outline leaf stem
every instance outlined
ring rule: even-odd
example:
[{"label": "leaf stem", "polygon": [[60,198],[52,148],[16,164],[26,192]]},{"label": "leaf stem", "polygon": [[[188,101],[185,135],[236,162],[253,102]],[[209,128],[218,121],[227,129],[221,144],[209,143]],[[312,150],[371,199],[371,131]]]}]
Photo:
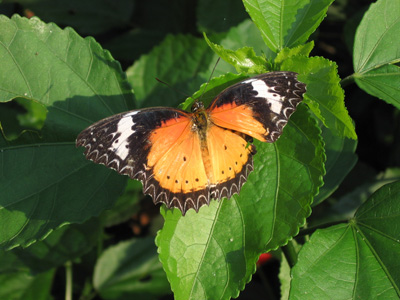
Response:
[{"label": "leaf stem", "polygon": [[341,87],[343,88],[354,82],[354,73],[346,77],[340,81]]},{"label": "leaf stem", "polygon": [[289,241],[287,245],[283,247],[282,246],[282,250],[288,263],[291,269],[297,262],[298,255],[293,245],[293,241]]},{"label": "leaf stem", "polygon": [[65,264],[66,283],[65,294],[65,300],[72,300],[72,288],[73,284],[72,282],[73,278],[72,269],[72,263],[71,261],[67,261]]}]

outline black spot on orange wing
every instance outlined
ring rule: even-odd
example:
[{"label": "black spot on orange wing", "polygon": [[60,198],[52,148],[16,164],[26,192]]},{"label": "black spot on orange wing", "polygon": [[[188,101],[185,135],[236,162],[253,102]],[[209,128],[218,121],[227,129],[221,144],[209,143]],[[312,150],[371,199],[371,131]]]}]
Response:
[{"label": "black spot on orange wing", "polygon": [[[212,188],[211,192],[213,198],[218,199],[225,197],[229,198],[239,193],[248,176],[253,171],[253,160],[252,156],[256,153],[255,146],[251,144],[247,147],[246,147],[251,138],[241,133],[215,126],[209,127],[207,143],[210,157],[212,172],[211,184]],[[228,147],[225,145],[231,145]]]}]

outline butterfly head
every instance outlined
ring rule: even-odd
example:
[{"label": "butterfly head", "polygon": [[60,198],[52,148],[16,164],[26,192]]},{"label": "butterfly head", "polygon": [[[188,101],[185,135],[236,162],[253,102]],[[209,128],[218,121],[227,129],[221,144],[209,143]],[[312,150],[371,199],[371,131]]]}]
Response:
[{"label": "butterfly head", "polygon": [[193,105],[192,104],[191,110],[193,113],[199,110],[204,109],[204,105],[203,102],[196,100]]}]

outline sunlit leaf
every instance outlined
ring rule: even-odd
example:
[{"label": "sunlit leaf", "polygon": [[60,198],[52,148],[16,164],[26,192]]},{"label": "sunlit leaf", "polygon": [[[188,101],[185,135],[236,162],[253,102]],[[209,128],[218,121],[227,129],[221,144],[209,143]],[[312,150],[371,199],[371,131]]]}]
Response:
[{"label": "sunlit leaf", "polygon": [[394,37],[400,36],[400,20],[399,16],[400,6],[400,1],[380,0],[371,5],[364,16],[357,30],[354,45],[354,50],[353,54],[354,60],[355,80],[359,87],[372,95],[384,100],[400,109],[400,68],[398,64],[400,60],[399,46]]},{"label": "sunlit leaf", "polygon": [[376,192],[358,209],[353,218],[348,223],[333,226],[326,229],[319,230],[313,234],[309,242],[305,244],[300,253],[297,264],[293,269],[291,290],[289,299],[348,299],[352,298],[365,299],[398,299],[400,295],[399,289],[400,275],[400,264],[398,258],[400,254],[400,231],[398,227],[400,223],[400,182],[395,182],[384,186]]}]

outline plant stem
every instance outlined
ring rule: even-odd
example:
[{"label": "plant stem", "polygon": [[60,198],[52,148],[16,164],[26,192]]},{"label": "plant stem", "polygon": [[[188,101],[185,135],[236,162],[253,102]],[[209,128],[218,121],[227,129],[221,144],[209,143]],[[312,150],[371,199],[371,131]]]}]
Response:
[{"label": "plant stem", "polygon": [[352,74],[348,76],[340,81],[340,83],[342,87],[343,88],[354,82],[354,74]]},{"label": "plant stem", "polygon": [[73,279],[72,268],[72,263],[73,262],[69,261],[65,263],[66,284],[65,293],[65,300],[72,300],[72,290],[73,282],[72,284]]},{"label": "plant stem", "polygon": [[293,245],[293,241],[289,241],[287,245],[283,247],[282,246],[282,250],[288,263],[291,269],[296,264],[298,255]]}]

